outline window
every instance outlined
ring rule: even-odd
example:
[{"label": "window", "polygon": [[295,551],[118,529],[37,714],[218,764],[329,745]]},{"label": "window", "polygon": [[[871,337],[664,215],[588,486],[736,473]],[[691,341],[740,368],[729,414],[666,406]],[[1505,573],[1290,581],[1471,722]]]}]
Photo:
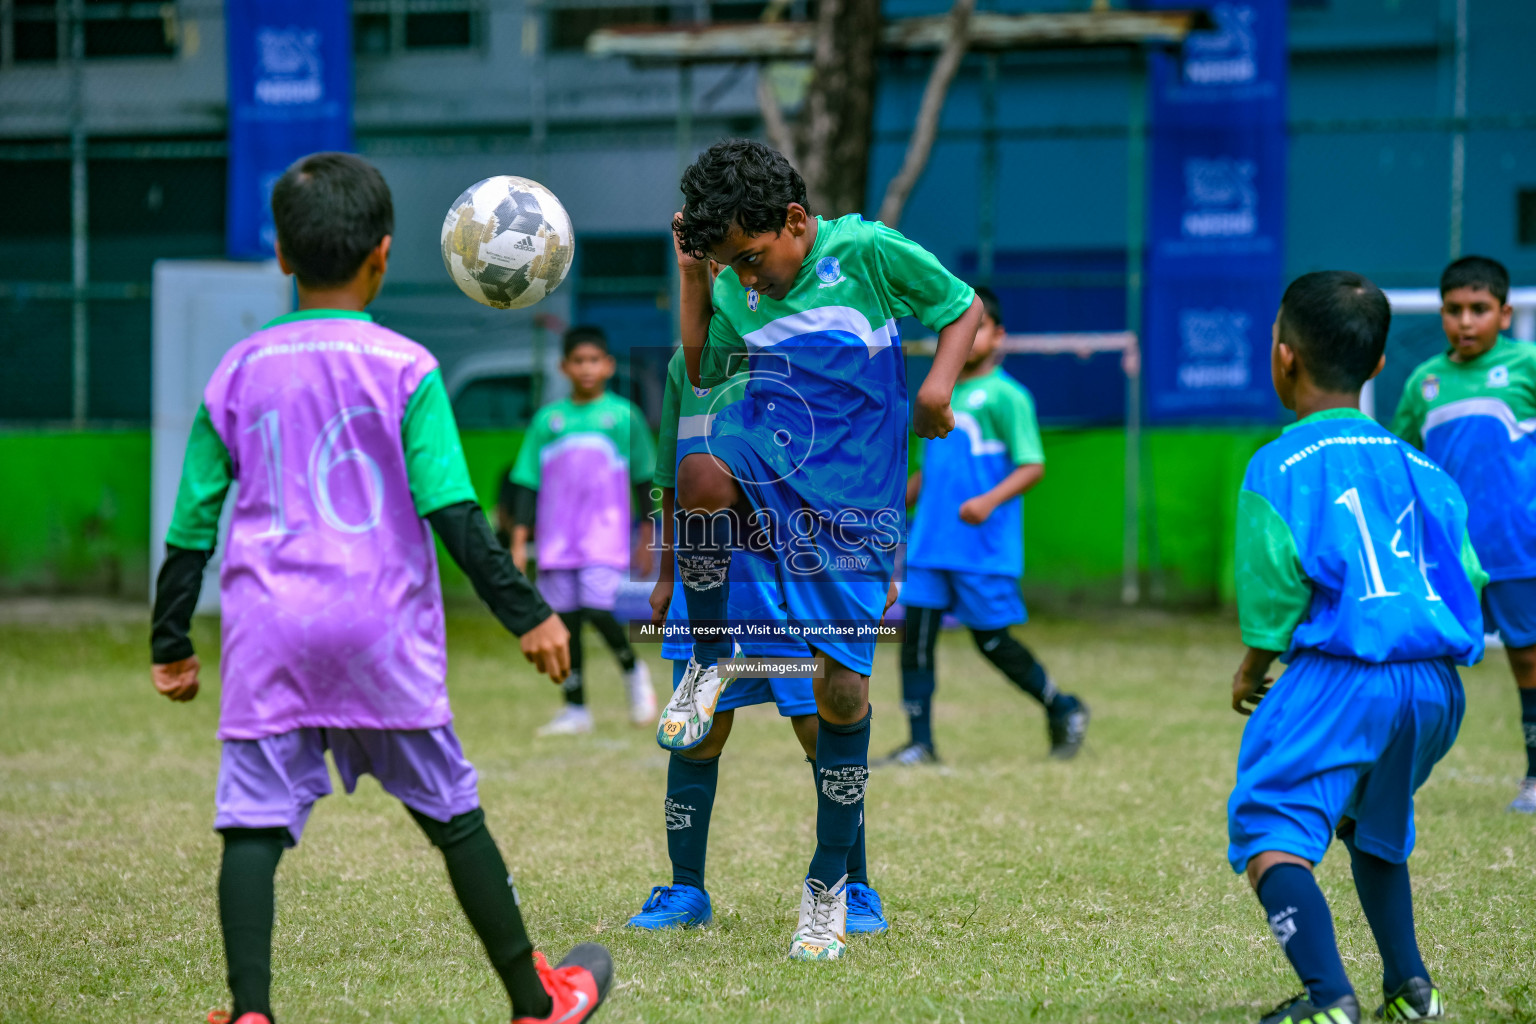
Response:
[{"label": "window", "polygon": [[1522,189],[1517,195],[1517,239],[1519,245],[1536,246],[1536,189]]},{"label": "window", "polygon": [[[83,26],[85,58],[138,57],[169,57],[175,54],[179,25],[175,3],[121,2],[117,0],[85,0]],[[0,48],[0,64],[54,63],[69,55],[71,25],[68,0],[13,0],[8,4],[0,4],[0,38],[8,41],[10,46]]]},{"label": "window", "polygon": [[360,55],[385,56],[395,53],[470,48],[475,44],[479,3],[469,0],[353,0],[354,52]]},{"label": "window", "polygon": [[556,51],[578,51],[584,48],[588,37],[599,28],[629,25],[665,25],[671,21],[672,7],[654,5],[650,6],[612,6],[589,8],[561,8],[550,11],[550,49]]}]

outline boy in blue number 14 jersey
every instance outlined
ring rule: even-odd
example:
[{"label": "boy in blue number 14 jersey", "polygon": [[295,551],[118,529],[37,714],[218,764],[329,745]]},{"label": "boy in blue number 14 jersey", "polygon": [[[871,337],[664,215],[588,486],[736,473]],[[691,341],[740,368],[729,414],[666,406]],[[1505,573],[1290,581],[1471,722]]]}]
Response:
[{"label": "boy in blue number 14 jersey", "polygon": [[1508,273],[1502,265],[1484,257],[1468,256],[1448,265],[1441,278],[1442,323],[1449,349],[1419,366],[1405,385],[1391,429],[1422,450],[1456,480],[1468,502],[1471,539],[1490,580],[1482,595],[1486,628],[1501,635],[1521,699],[1526,762],[1525,778],[1509,810],[1536,815],[1536,345],[1500,337],[1511,324]]},{"label": "boy in blue number 14 jersey", "polygon": [[[1299,421],[1253,456],[1239,496],[1236,562],[1237,599],[1246,655],[1233,681],[1233,708],[1246,716],[1235,787],[1228,804],[1229,858],[1234,871],[1246,871],[1275,936],[1307,990],[1263,1018],[1261,1024],[1356,1024],[1361,1012],[1336,944],[1330,911],[1312,872],[1336,833],[1349,851],[1358,896],[1383,960],[1384,1005],[1376,1012],[1388,1021],[1438,1018],[1444,1009],[1416,944],[1407,860],[1414,846],[1413,797],[1456,738],[1465,704],[1456,665],[1471,665],[1483,655],[1478,591],[1486,580],[1468,537],[1466,502],[1449,475],[1359,411],[1359,389],[1381,369],[1390,316],[1387,299],[1370,281],[1349,272],[1320,272],[1299,277],[1286,291],[1273,329],[1272,372],[1277,393]],[[1276,683],[1265,675],[1281,656],[1289,666]]]},{"label": "boy in blue number 14 jersey", "polygon": [[947,438],[924,442],[922,468],[908,480],[908,504],[921,493],[907,548],[906,579],[899,594],[908,611],[902,653],[902,692],[910,729],[909,742],[880,762],[894,766],[937,762],[932,734],[931,711],[935,680],[934,659],[940,625],[946,610],[954,613],[971,632],[977,647],[1011,682],[1045,706],[1052,756],[1062,760],[1076,755],[1083,741],[1089,718],[1088,706],[1072,695],[1059,693],[1031,651],[1012,636],[1008,628],[1028,619],[1017,581],[1023,570],[1022,495],[1044,477],[1044,456],[1031,393],[993,362],[1005,333],[999,301],[989,288],[975,289],[984,309],[983,320],[952,399],[957,429]]}]

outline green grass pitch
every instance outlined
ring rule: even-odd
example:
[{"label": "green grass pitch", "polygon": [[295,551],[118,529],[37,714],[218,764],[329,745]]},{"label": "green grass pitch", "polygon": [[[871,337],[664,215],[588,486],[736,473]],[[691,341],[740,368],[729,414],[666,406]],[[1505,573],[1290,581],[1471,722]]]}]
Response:
[{"label": "green grass pitch", "polygon": [[[936,714],[943,767],[875,773],[868,791],[869,855],[894,930],[884,937],[855,937],[840,964],[790,964],[785,956],[814,832],[810,777],[787,724],[766,708],[742,712],[723,762],[708,866],[717,924],[701,932],[628,934],[621,926],[655,884],[669,881],[661,807],[666,759],[647,732],[625,724],[619,676],[595,634],[588,634],[589,687],[601,726],[592,738],[536,740],[531,733],[557,706],[555,689],[534,678],[487,614],[464,609],[450,619],[450,690],[464,747],[479,769],[487,819],[515,873],[531,934],[552,955],[584,939],[608,943],[618,963],[615,988],[599,1019],[611,1022],[1247,1021],[1298,988],[1246,886],[1225,864],[1225,809],[1242,722],[1229,708],[1229,680],[1240,653],[1234,623],[1221,618],[1145,616],[1035,623],[1020,630],[1065,689],[1082,693],[1095,711],[1088,747],[1075,763],[1048,761],[1042,713],[979,658],[962,633],[943,638]],[[220,844],[211,827],[218,748],[216,671],[192,706],[172,706],[149,687],[145,627],[125,621],[61,628],[0,625],[0,1021],[196,1022],[226,1001],[214,889]],[[355,795],[321,801],[300,846],[279,867],[273,994],[280,1022],[505,1022],[502,990],[452,897],[439,857],[396,803],[366,778]],[[1460,741],[1420,795],[1414,877],[1422,947],[1457,1021],[1536,1021],[1536,821],[1504,813],[1520,770],[1518,706],[1501,653],[1465,675],[1469,705]],[[1379,963],[1337,845],[1321,867],[1347,964],[1368,1013],[1378,999]],[[895,647],[882,647],[873,683],[875,755],[904,740]],[[196,637],[206,663],[218,663],[214,624],[200,621]],[[649,649],[658,682],[669,676]]]}]

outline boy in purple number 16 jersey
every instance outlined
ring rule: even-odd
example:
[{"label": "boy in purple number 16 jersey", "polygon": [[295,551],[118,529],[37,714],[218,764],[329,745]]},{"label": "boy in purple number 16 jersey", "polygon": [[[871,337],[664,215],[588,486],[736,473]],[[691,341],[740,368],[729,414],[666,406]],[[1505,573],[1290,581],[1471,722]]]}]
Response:
[{"label": "boy in purple number 16 jersey", "polygon": [[612,960],[600,945],[580,944],[553,970],[531,946],[505,864],[484,823],[474,770],[457,742],[446,692],[444,622],[432,529],[539,671],[559,682],[569,671],[568,632],[495,541],[470,485],[454,419],[436,362],[423,347],[376,324],[362,310],[376,296],[387,266],[394,220],[389,189],[376,169],[355,156],[330,153],[303,157],[277,181],[272,200],[282,267],[297,278],[300,307],[229,349],[213,375],[193,426],[156,595],[152,641],[155,688],[176,702],[196,697],[199,665],[187,635],[225,494],[239,482],[221,574],[223,653],[219,737],[224,743],[217,789],[215,828],[225,840],[218,899],[236,1024],[271,1024],[270,983],[275,871],[283,849],[297,844],[315,800],[331,792],[324,753],[329,750],[348,791],[365,772],[400,800],[444,856],[453,888],[507,990],[515,1021],[584,1021],[596,1010],[612,979]]}]

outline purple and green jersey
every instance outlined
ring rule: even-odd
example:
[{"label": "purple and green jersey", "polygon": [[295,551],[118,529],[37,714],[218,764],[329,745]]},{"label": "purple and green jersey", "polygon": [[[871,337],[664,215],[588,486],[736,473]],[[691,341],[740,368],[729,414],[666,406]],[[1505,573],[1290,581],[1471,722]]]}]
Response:
[{"label": "purple and green jersey", "polygon": [[251,740],[307,727],[419,730],[449,723],[442,602],[428,513],[475,497],[447,395],[435,360],[425,348],[372,322],[368,314],[311,309],[280,317],[228,350],[208,385],[190,436],[168,544],[207,551],[215,545],[219,514],[231,482],[238,484],[221,571],[222,649],[220,739]]},{"label": "purple and green jersey", "polygon": [[567,398],[539,409],[527,433],[510,476],[513,483],[538,492],[535,526],[536,556],[540,569],[576,569],[599,565],[625,570],[629,565],[632,518],[632,484],[650,480],[655,466],[655,450],[644,418],[632,402],[606,391],[600,398],[581,404]]},{"label": "purple and green jersey", "polygon": [[989,372],[957,383],[951,401],[956,427],[947,437],[922,442],[922,489],[909,533],[906,561],[908,566],[1020,577],[1023,571],[1023,496],[1018,496],[998,506],[984,523],[973,525],[960,520],[960,505],[993,489],[1020,466],[1045,462],[1033,399],[1027,388],[998,367]]},{"label": "purple and green jersey", "polygon": [[1281,437],[1260,449],[1249,464],[1238,502],[1236,560],[1237,600],[1243,639],[1250,647],[1294,653],[1308,651],[1370,663],[1447,659],[1470,666],[1483,656],[1483,627],[1478,594],[1487,579],[1469,537],[1467,504],[1453,479],[1443,470],[1356,409],[1318,412],[1286,428]]},{"label": "purple and green jersey", "polygon": [[1472,542],[1492,581],[1536,578],[1536,345],[1500,338],[1488,352],[1468,362],[1454,362],[1446,352],[1421,364],[1406,383],[1392,425],[1393,432],[1419,448],[1455,479],[1467,501]]}]

